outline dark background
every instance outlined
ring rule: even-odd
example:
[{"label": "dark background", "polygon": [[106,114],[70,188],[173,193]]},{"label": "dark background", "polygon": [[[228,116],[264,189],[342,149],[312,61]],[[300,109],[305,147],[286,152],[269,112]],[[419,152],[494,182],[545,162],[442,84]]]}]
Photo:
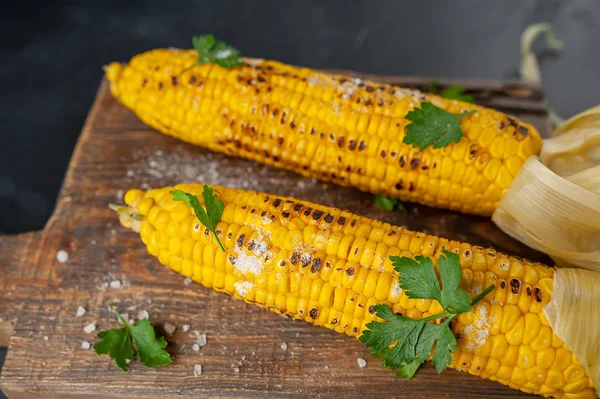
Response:
[{"label": "dark background", "polygon": [[[541,51],[545,91],[552,106],[564,118],[600,103],[600,1],[595,0],[413,1],[208,1],[107,1],[95,2],[53,2],[29,1],[24,5],[4,6],[0,18],[0,34],[3,39],[0,73],[1,94],[0,167],[0,233],[13,233],[41,229],[50,215],[71,154],[102,75],[102,66],[116,60],[125,61],[136,53],[159,47],[189,47],[192,34],[212,33],[240,49],[244,54],[318,68],[340,68],[372,73],[440,77],[513,78],[518,74],[520,34],[532,22],[551,22],[559,38],[565,40],[565,50],[559,57],[547,51]],[[544,49],[541,39],[536,48]],[[4,353],[0,348],[0,365]]]}]

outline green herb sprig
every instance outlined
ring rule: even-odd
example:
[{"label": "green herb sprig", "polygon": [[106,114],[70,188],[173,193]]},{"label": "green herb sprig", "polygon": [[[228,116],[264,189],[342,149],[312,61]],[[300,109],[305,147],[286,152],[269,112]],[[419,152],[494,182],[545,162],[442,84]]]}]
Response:
[{"label": "green herb sprig", "polygon": [[225,252],[225,249],[220,240],[216,232],[216,227],[222,216],[224,209],[224,202],[215,195],[212,188],[204,184],[202,195],[205,203],[206,209],[203,208],[197,196],[177,189],[169,191],[175,201],[181,201],[187,206],[192,208],[198,219],[214,236],[222,251]]},{"label": "green herb sprig", "polygon": [[[435,351],[431,360],[438,373],[446,369],[451,360],[451,354],[456,351],[456,339],[450,327],[451,321],[461,313],[470,311],[472,307],[494,289],[493,284],[472,300],[467,292],[459,288],[462,276],[458,254],[444,250],[438,261],[438,267],[440,272],[441,286],[436,275],[431,258],[418,256],[414,259],[395,256],[389,257],[395,269],[399,274],[400,286],[409,298],[420,299],[432,299],[438,301],[444,309],[443,313],[416,320],[395,314],[387,305],[377,305],[373,306],[377,316],[384,319],[387,323],[373,322],[369,323],[359,340],[372,349],[371,354],[381,358],[384,366],[393,370],[401,377],[412,378],[420,366],[428,360],[435,344]],[[429,323],[436,320],[440,320],[439,324]]]},{"label": "green herb sprig", "polygon": [[[465,102],[474,103],[475,101],[474,96],[470,94],[465,94],[466,88],[462,86],[458,85],[454,85],[449,87],[443,91],[440,95],[441,97],[449,99],[454,99],[459,100]],[[435,79],[431,81],[431,85],[430,92],[433,94],[438,94],[439,89],[438,88],[438,83]]]},{"label": "green herb sprig", "polygon": [[377,208],[383,211],[390,211],[399,210],[406,213],[407,211],[404,205],[400,200],[388,197],[382,194],[377,194],[375,197],[375,204]]},{"label": "green herb sprig", "polygon": [[135,343],[138,356],[141,363],[146,367],[150,367],[166,365],[171,363],[172,359],[168,352],[163,349],[167,346],[166,340],[162,337],[156,338],[154,329],[147,319],[145,318],[132,325],[130,324],[115,310],[114,312],[123,324],[122,328],[107,330],[101,332],[96,336],[102,340],[93,346],[94,351],[98,354],[108,354],[123,371],[128,371],[130,362],[134,356],[134,349],[132,343],[132,339]]},{"label": "green herb sprig", "polygon": [[475,113],[475,110],[469,111],[459,114],[454,114],[446,111],[436,106],[430,102],[421,102],[421,108],[416,108],[407,113],[406,118],[413,123],[406,125],[406,132],[403,143],[415,146],[422,151],[426,149],[429,145],[433,145],[433,149],[446,147],[452,142],[458,142],[464,135],[459,122],[462,117]]},{"label": "green herb sprig", "polygon": [[193,46],[198,54],[198,58],[196,62],[181,72],[180,75],[198,65],[209,63],[215,64],[225,68],[233,68],[245,65],[247,64],[241,60],[239,51],[225,42],[218,40],[211,34],[195,36],[192,37]]},{"label": "green herb sprig", "polygon": [[448,99],[453,99],[461,101],[470,103],[474,103],[475,99],[473,95],[465,93],[466,89],[462,86],[455,85],[447,88],[439,95],[442,97]]}]

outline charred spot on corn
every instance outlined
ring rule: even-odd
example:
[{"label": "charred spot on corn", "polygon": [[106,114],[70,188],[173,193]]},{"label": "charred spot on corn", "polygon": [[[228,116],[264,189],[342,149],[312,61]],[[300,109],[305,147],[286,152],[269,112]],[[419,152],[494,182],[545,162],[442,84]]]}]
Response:
[{"label": "charred spot on corn", "polygon": [[543,300],[542,294],[542,290],[538,287],[536,287],[534,288],[534,292],[535,300],[538,302],[542,302]]},{"label": "charred spot on corn", "polygon": [[238,247],[242,247],[242,244],[243,246],[245,240],[245,236],[244,234],[240,234],[236,242]]},{"label": "charred spot on corn", "polygon": [[309,316],[313,319],[317,319],[319,315],[319,310],[317,308],[313,307],[314,308],[311,308],[309,312]]},{"label": "charred spot on corn", "polygon": [[311,268],[311,272],[314,274],[320,271],[322,267],[322,259],[318,258],[314,258],[313,261]]},{"label": "charred spot on corn", "polygon": [[514,294],[518,294],[521,286],[521,282],[518,279],[514,278],[510,280],[511,292]]},{"label": "charred spot on corn", "polygon": [[310,254],[302,254],[300,258],[302,266],[305,267],[306,267],[310,264],[312,257]]},{"label": "charred spot on corn", "polygon": [[290,262],[292,265],[296,265],[298,262],[300,258],[300,254],[296,251],[293,251],[290,257]]}]

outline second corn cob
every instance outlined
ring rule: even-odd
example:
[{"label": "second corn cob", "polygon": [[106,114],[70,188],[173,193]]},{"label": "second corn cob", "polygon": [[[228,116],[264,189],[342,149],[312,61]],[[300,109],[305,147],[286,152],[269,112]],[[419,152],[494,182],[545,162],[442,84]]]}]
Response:
[{"label": "second corn cob", "polygon": [[[416,320],[442,311],[437,301],[409,299],[398,286],[398,277],[389,260],[390,256],[426,256],[437,258],[443,248],[458,253],[463,271],[463,286],[473,297],[492,283],[497,287],[470,312],[461,314],[452,324],[452,330],[458,338],[458,350],[453,354],[452,367],[525,391],[560,398],[595,398],[594,385],[584,368],[569,349],[553,332],[542,310],[551,299],[555,272],[552,268],[491,250],[410,231],[339,210],[292,199],[215,186],[216,193],[226,205],[216,231],[227,251],[222,252],[207,229],[202,226],[188,207],[172,200],[171,187],[146,191],[130,190],[124,198],[130,209],[121,220],[129,226],[129,220],[140,221],[139,232],[150,253],[174,270],[206,286],[277,312],[356,337],[360,336],[367,323],[377,319],[371,310],[374,304],[386,304],[394,310]],[[202,185],[192,184],[175,187],[200,197]]]},{"label": "second corn cob", "polygon": [[[112,94],[139,116],[141,120],[160,131],[185,141],[217,151],[258,161],[342,185],[405,200],[477,214],[491,215],[525,161],[540,152],[541,138],[532,126],[497,111],[471,104],[383,84],[257,59],[243,59],[248,65],[229,69],[213,64],[204,64],[188,69],[199,57],[194,50],[158,49],[136,56],[127,64],[111,63],[106,70]],[[425,101],[454,114],[472,110],[477,112],[462,118],[460,123],[465,135],[460,141],[441,149],[428,148],[422,152],[403,141],[408,120],[407,113]]]}]

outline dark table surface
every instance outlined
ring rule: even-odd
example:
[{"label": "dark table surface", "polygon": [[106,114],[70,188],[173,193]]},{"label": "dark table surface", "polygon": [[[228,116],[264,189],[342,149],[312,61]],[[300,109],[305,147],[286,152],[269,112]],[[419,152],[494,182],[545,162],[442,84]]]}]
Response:
[{"label": "dark table surface", "polygon": [[[535,47],[540,49],[545,91],[550,104],[562,116],[567,117],[600,103],[600,41],[600,2],[596,0],[511,0],[499,2],[484,2],[476,0],[438,1],[306,1],[293,3],[276,1],[202,1],[188,2],[142,1],[64,2],[59,3],[35,1],[5,7],[0,17],[0,32],[4,38],[0,76],[2,91],[0,146],[0,233],[13,233],[40,229],[49,217],[72,151],[102,75],[102,66],[113,60],[125,61],[136,53],[158,47],[190,47],[190,39],[193,34],[210,33],[233,44],[246,55],[280,60],[289,63],[319,68],[339,68],[371,73],[439,77],[510,78],[518,75],[520,33],[533,22],[550,22],[566,46],[560,57],[543,50],[541,41]],[[0,348],[0,365],[6,352]]]}]

